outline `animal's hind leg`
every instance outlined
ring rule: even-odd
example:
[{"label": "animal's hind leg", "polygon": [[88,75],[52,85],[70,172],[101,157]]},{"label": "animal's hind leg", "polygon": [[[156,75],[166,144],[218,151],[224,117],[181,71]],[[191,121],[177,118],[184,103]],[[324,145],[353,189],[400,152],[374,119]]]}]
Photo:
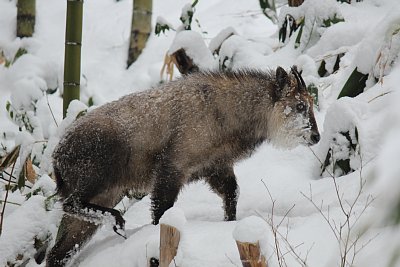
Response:
[{"label": "animal's hind leg", "polygon": [[[64,266],[69,259],[95,232],[99,225],[101,215],[98,217],[90,217],[88,213],[83,210],[88,207],[91,210],[97,210],[111,213],[116,219],[116,221],[123,229],[124,221],[120,213],[116,209],[108,208],[114,206],[122,198],[114,195],[105,197],[101,194],[91,199],[91,200],[97,204],[83,204],[77,192],[75,192],[64,201],[64,211],[66,212],[61,221],[57,236],[55,245],[51,250],[47,258],[47,267],[55,267]],[[107,205],[108,207],[103,207]]]},{"label": "animal's hind leg", "polygon": [[46,267],[59,267],[64,266],[71,256],[93,235],[98,227],[99,226],[88,221],[85,221],[77,217],[68,214],[64,214],[57,234],[56,243],[47,257]]},{"label": "animal's hind leg", "polygon": [[[104,214],[108,212],[109,213],[114,217],[116,222],[116,226],[113,227],[114,231],[119,235],[122,235],[116,231],[118,230],[117,225],[120,229],[124,230],[125,222],[121,214],[118,210],[101,206],[95,204],[87,203],[83,203],[83,207],[89,209],[89,210],[98,211],[102,212]],[[126,238],[125,236],[122,237]]]},{"label": "animal's hind leg", "polygon": [[101,215],[93,214],[89,212],[96,212],[100,211],[105,216],[107,212],[114,217],[116,222],[116,226],[114,226],[114,230],[117,234],[122,235],[117,232],[118,228],[124,230],[125,221],[119,211],[115,209],[102,206],[96,204],[78,201],[76,199],[73,194],[71,197],[67,198],[64,202],[63,207],[65,212],[77,215],[86,218],[90,221],[91,219],[95,221],[101,222]]},{"label": "animal's hind leg", "polygon": [[232,167],[221,167],[210,170],[205,178],[211,187],[212,190],[216,193],[223,199],[225,215],[225,221],[231,221],[236,220],[236,213],[237,201],[239,192],[239,188]]},{"label": "animal's hind leg", "polygon": [[158,224],[160,219],[164,212],[173,206],[176,200],[182,185],[181,179],[182,175],[178,170],[171,166],[166,164],[162,164],[158,170],[156,174],[156,178],[154,187],[151,195],[152,205],[153,224]]}]

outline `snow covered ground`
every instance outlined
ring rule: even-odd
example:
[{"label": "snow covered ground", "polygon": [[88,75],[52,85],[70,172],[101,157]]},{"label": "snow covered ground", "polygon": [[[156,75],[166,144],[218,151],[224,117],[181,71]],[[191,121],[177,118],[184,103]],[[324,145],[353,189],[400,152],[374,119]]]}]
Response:
[{"label": "snow covered ground", "polygon": [[[294,11],[287,7],[278,9],[280,21],[288,11],[294,16],[307,16],[299,48],[295,49],[296,32],[284,45],[278,41],[278,27],[263,15],[257,1],[200,0],[196,7],[195,17],[200,21],[201,29],[193,22],[193,31],[202,37],[207,45],[221,30],[231,27],[238,33],[223,44],[220,53],[229,58],[233,68],[249,67],[265,69],[281,66],[288,68],[295,64],[302,70],[306,83],[314,83],[319,91],[319,106],[315,113],[322,138],[320,143],[310,148],[302,147],[284,151],[267,144],[262,145],[250,158],[237,164],[235,170],[240,188],[237,214],[242,228],[248,223],[259,229],[249,230],[249,239],[255,233],[260,235],[260,242],[270,266],[400,266],[400,167],[398,163],[400,152],[400,107],[399,103],[400,65],[398,58],[400,47],[400,2],[396,0],[367,0],[349,5],[331,1],[306,0],[303,7]],[[42,153],[43,145],[41,141],[53,138],[47,146],[49,150],[57,140],[57,129],[62,117],[62,102],[59,91],[43,98],[43,91],[61,87],[63,74],[64,38],[66,0],[36,0],[37,10],[35,34],[31,39],[15,39],[16,0],[0,0],[0,49],[7,59],[12,59],[19,47],[25,47],[29,51],[9,67],[0,64],[0,130],[2,147],[0,156],[10,151],[16,142],[23,144],[23,153],[32,148],[42,164],[37,170],[41,176],[31,189],[10,193],[8,201],[22,205],[7,203],[0,240],[0,267],[19,259],[18,263],[28,260],[27,266],[38,266],[32,258],[34,253],[33,244],[35,237],[43,238],[49,233],[55,237],[61,213],[59,202],[47,212],[45,199],[54,193],[55,185],[46,172],[49,168],[49,152]],[[165,54],[173,42],[176,32],[170,31],[159,36],[152,35],[142,55],[130,68],[126,69],[132,2],[128,0],[85,0],[84,7],[82,62],[82,102],[87,104],[90,97],[97,106],[129,93],[147,89],[158,84]],[[174,206],[182,210],[187,222],[180,225],[182,236],[175,262],[176,266],[241,266],[233,234],[246,238],[245,230],[236,228],[239,222],[223,222],[222,200],[208,189],[206,184],[198,182],[184,188]],[[104,225],[74,259],[74,264],[81,266],[145,266],[149,258],[158,254],[159,226],[151,225],[150,200],[148,196],[136,202],[125,199],[117,207],[125,210],[127,241],[116,235],[109,224]],[[321,177],[321,166],[332,143],[333,137],[337,137],[336,156],[350,153],[347,148],[341,146],[339,132],[353,131],[356,126],[358,133],[356,153],[350,156],[350,166],[355,172],[333,179],[326,170]],[[153,0],[153,23],[159,15],[178,28],[181,8],[189,2],[185,0]],[[373,77],[368,80],[365,92],[354,98],[336,98],[355,67],[360,71],[381,80],[377,83]],[[7,100],[13,107],[28,110],[35,128],[32,134],[18,132],[18,126],[10,120],[6,107]],[[345,21],[323,28],[317,24],[334,13],[340,14]],[[317,72],[322,58],[326,60],[326,69],[333,74],[320,78]],[[6,193],[4,180],[0,180],[0,199],[4,201]],[[42,192],[25,201],[25,195],[40,187]],[[332,71],[338,53],[344,53],[336,72]],[[349,237],[347,261],[339,265]],[[350,234],[345,223],[341,234],[339,226],[347,221],[345,213],[349,213]],[[264,219],[265,225],[260,221],[248,216],[257,216]],[[83,104],[76,104],[74,111],[79,110]],[[276,251],[276,242],[280,248],[280,255]],[[277,258],[283,254],[284,261]]]}]

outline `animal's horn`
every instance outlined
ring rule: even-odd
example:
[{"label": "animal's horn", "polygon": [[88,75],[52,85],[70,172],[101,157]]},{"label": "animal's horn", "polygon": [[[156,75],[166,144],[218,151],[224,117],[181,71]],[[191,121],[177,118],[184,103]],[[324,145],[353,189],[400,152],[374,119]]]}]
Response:
[{"label": "animal's horn", "polygon": [[299,86],[299,90],[307,88],[306,87],[306,85],[300,73],[298,72],[297,68],[298,67],[294,65],[294,66],[291,67],[291,71],[294,75],[296,79]]}]

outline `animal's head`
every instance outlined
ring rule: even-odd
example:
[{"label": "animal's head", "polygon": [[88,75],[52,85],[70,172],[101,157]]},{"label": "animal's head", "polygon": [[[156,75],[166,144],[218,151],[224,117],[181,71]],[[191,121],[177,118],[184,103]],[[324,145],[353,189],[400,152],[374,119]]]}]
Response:
[{"label": "animal's head", "polygon": [[313,98],[308,91],[305,83],[297,69],[294,65],[289,73],[279,66],[276,71],[276,80],[274,96],[274,106],[269,119],[269,135],[272,143],[281,147],[293,147],[299,144],[311,146],[319,142],[320,136],[314,115],[313,108]]}]

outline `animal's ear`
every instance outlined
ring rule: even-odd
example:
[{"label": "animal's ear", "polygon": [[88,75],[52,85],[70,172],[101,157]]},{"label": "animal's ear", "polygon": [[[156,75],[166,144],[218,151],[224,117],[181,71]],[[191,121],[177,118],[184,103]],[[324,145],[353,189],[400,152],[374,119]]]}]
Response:
[{"label": "animal's ear", "polygon": [[297,87],[299,91],[306,90],[306,85],[301,75],[302,73],[302,71],[299,72],[297,69],[297,66],[293,65],[291,69],[291,72],[295,77],[297,81],[298,87]]},{"label": "animal's ear", "polygon": [[281,67],[279,65],[276,70],[276,80],[279,87],[279,90],[283,90],[285,86],[286,85],[288,84],[288,80],[289,80],[287,72]]}]

